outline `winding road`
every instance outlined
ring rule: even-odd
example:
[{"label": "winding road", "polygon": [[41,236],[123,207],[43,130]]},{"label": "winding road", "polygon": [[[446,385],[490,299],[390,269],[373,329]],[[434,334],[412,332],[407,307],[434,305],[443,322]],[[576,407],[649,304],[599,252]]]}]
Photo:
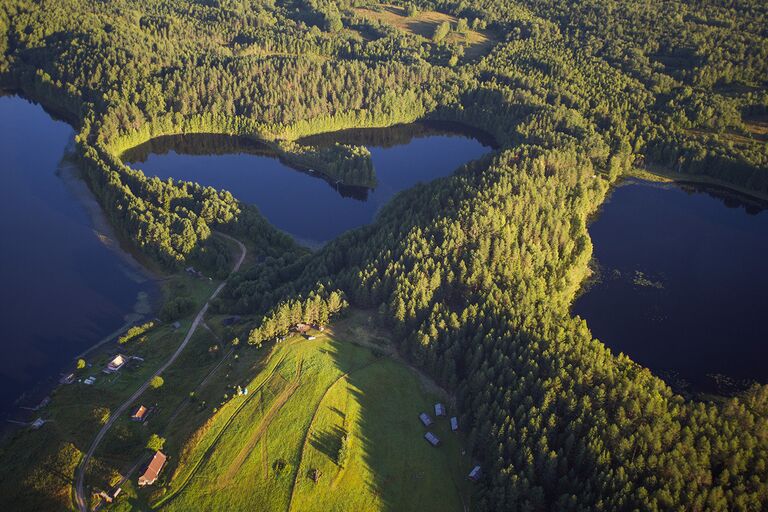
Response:
[{"label": "winding road", "polygon": [[[166,370],[178,357],[184,349],[201,323],[209,307],[210,301],[214,299],[226,285],[228,281],[223,281],[215,290],[198,313],[195,318],[182,342],[168,360],[149,377],[123,404],[110,414],[109,419],[97,434],[88,450],[77,467],[75,481],[75,498],[78,509],[82,512],[88,512],[88,506],[84,494],[84,484],[86,469],[97,448],[111,427],[142,394],[149,386],[152,379]],[[238,271],[246,256],[248,249],[238,240],[222,233],[217,234],[236,243],[241,251],[240,257],[233,268],[232,273]]]}]

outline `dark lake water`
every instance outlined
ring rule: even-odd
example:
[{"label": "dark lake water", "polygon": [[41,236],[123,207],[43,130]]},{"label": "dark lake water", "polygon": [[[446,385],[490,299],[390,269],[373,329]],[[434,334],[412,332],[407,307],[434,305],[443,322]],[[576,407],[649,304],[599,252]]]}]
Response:
[{"label": "dark lake water", "polygon": [[486,136],[452,124],[440,123],[417,123],[386,128],[350,130],[306,138],[298,142],[320,146],[337,142],[367,146],[370,151],[377,178],[377,187],[373,190],[338,189],[320,178],[293,169],[253,142],[235,137],[202,134],[160,137],[128,151],[122,156],[125,161],[149,175],[191,181],[229,191],[240,200],[257,206],[272,224],[304,243],[315,245],[332,239],[344,232],[371,222],[379,208],[397,192],[451,173],[463,164],[479,157],[491,150],[492,142]]},{"label": "dark lake water", "polygon": [[572,312],[586,319],[594,335],[617,352],[621,351],[674,383],[684,379],[696,389],[710,390],[742,387],[744,383],[720,384],[710,375],[721,374],[737,381],[752,380],[768,383],[768,211],[719,192],[684,186],[631,182],[615,189],[596,220],[589,227],[594,246],[594,255],[600,267],[598,282],[576,300]]},{"label": "dark lake water", "polygon": [[0,412],[9,412],[14,401],[38,382],[58,377],[58,372],[73,367],[73,357],[117,329],[136,314],[134,308],[148,313],[148,300],[155,292],[155,285],[141,274],[125,254],[105,243],[94,228],[94,221],[87,204],[94,202],[85,187],[62,162],[66,146],[72,142],[74,133],[69,125],[51,118],[42,108],[16,96],[0,96],[0,181],[0,228],[3,244],[0,254],[0,346],[3,356],[0,360]]}]

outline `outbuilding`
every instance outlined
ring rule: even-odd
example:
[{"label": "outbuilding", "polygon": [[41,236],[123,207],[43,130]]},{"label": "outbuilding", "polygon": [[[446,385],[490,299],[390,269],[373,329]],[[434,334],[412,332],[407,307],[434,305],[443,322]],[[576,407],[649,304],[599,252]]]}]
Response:
[{"label": "outbuilding", "polygon": [[157,451],[143,474],[139,477],[138,482],[139,486],[152,485],[157,479],[166,461],[166,455],[159,451]]},{"label": "outbuilding", "polygon": [[451,430],[455,432],[456,431],[458,430],[458,421],[456,416],[450,418],[450,422]]},{"label": "outbuilding", "polygon": [[437,417],[444,416],[446,415],[444,406],[440,403],[436,403],[434,406],[435,414]]},{"label": "outbuilding", "polygon": [[468,479],[472,481],[476,481],[480,479],[481,473],[481,467],[480,465],[476,465],[470,472],[468,476]]},{"label": "outbuilding", "polygon": [[131,418],[134,421],[143,422],[146,418],[148,411],[148,410],[145,406],[141,405],[139,407],[134,413]]},{"label": "outbuilding", "polygon": [[113,373],[118,371],[124,366],[126,362],[126,358],[122,354],[118,354],[108,363],[107,367],[104,371],[104,373]]},{"label": "outbuilding", "polygon": [[439,438],[436,437],[433,433],[429,432],[427,432],[424,436],[427,441],[433,446],[439,446],[440,442]]},{"label": "outbuilding", "polygon": [[433,423],[432,420],[426,413],[422,412],[421,414],[420,412],[419,418],[425,427],[428,427]]}]

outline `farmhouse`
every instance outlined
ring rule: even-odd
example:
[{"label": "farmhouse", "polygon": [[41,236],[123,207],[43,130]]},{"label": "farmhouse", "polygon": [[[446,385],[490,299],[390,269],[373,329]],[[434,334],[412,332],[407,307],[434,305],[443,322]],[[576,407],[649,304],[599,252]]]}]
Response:
[{"label": "farmhouse", "polygon": [[427,414],[422,412],[421,414],[420,412],[419,418],[425,427],[427,427],[431,425],[432,424],[432,420],[431,419]]},{"label": "farmhouse", "polygon": [[122,368],[125,364],[127,360],[122,354],[118,354],[109,362],[107,366],[103,371],[105,373],[112,373],[116,372]]},{"label": "farmhouse", "polygon": [[431,432],[427,432],[424,436],[425,438],[431,445],[436,447],[440,444],[440,440],[433,434]]},{"label": "farmhouse", "polygon": [[436,417],[445,416],[445,410],[444,406],[440,403],[436,403],[434,406],[435,413]]},{"label": "farmhouse", "polygon": [[139,407],[130,418],[134,421],[143,422],[146,418],[148,413],[148,409],[145,406],[141,405]]},{"label": "farmhouse", "polygon": [[475,481],[479,480],[481,473],[481,467],[477,464],[470,472],[468,476],[469,480],[474,481]]},{"label": "farmhouse", "polygon": [[159,451],[157,451],[154,455],[145,472],[139,477],[138,482],[139,486],[152,485],[157,479],[166,461],[166,455]]},{"label": "farmhouse", "polygon": [[458,430],[458,421],[456,416],[450,418],[450,422],[451,430],[455,432],[456,431]]}]

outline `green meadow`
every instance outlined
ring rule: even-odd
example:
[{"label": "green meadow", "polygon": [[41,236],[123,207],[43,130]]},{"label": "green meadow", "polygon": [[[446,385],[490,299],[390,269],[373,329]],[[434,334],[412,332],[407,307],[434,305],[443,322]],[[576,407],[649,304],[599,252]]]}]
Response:
[{"label": "green meadow", "polygon": [[[433,416],[433,404],[440,399],[436,388],[392,355],[386,340],[361,327],[364,315],[358,312],[310,341],[296,335],[271,348],[248,386],[248,395],[233,397],[190,437],[180,454],[171,460],[158,489],[138,492],[157,510],[329,510],[428,510],[443,511],[462,510],[469,492],[465,476],[472,462],[462,455],[459,433],[451,433],[447,418],[441,418],[430,428],[443,442],[435,449],[422,437],[426,431],[417,417],[421,410]],[[340,450],[344,438],[346,449]]]}]

